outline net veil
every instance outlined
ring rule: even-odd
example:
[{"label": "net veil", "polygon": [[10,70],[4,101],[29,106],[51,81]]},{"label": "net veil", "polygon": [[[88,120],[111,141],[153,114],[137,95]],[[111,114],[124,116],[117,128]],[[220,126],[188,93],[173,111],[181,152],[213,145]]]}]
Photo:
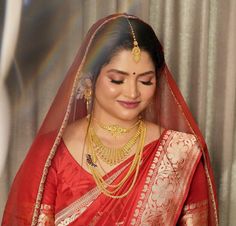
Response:
[{"label": "net veil", "polygon": [[[95,51],[93,56],[89,52],[90,48],[93,44],[94,37],[107,23],[125,18],[140,21],[137,17],[125,14],[115,14],[100,20],[93,25],[88,32],[79,50],[77,55],[64,80],[44,120],[32,145],[23,163],[14,180],[6,207],[3,220],[3,225],[17,225],[15,221],[15,217],[22,218],[22,225],[36,225],[39,213],[45,182],[50,165],[59,144],[64,131],[67,125],[87,115],[85,100],[76,98],[78,94],[78,85],[84,73],[85,67],[89,64],[87,63],[88,53],[91,65],[97,58],[99,50]],[[154,101],[151,111],[144,116],[162,127],[188,133],[195,134],[203,154],[204,166],[207,176],[209,192],[211,225],[217,225],[217,211],[216,194],[214,188],[214,184],[213,177],[206,145],[204,139],[187,106],[167,66],[165,64],[160,73]],[[104,43],[99,43],[100,47]]]}]

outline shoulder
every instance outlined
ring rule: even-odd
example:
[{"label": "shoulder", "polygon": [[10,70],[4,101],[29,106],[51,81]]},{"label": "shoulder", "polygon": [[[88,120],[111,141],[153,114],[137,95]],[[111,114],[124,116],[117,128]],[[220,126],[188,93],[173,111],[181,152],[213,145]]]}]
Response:
[{"label": "shoulder", "polygon": [[146,143],[150,143],[155,140],[159,139],[161,135],[165,129],[154,123],[147,121],[145,121],[146,129],[147,127],[146,138]]},{"label": "shoulder", "polygon": [[63,134],[62,138],[64,142],[64,143],[71,154],[77,159],[78,157],[78,149],[79,147],[83,147],[85,140],[87,131],[88,123],[87,119],[85,118],[82,119],[77,121],[76,121],[67,126]]},{"label": "shoulder", "polygon": [[182,142],[180,141],[191,144],[193,145],[198,143],[196,138],[195,135],[188,133],[172,130],[168,130],[166,133],[170,139],[171,140],[177,142]]},{"label": "shoulder", "polygon": [[83,135],[85,136],[87,128],[88,123],[86,119],[87,118],[82,118],[84,119],[78,120],[68,125],[65,130],[63,134],[63,140],[67,142],[68,142],[75,139],[80,139]]},{"label": "shoulder", "polygon": [[201,155],[201,151],[200,146],[196,137],[192,134],[171,130],[167,130],[163,139],[164,139],[166,153],[170,156],[178,156],[178,158],[187,158],[191,159],[190,156],[194,156],[196,157],[200,155]]}]

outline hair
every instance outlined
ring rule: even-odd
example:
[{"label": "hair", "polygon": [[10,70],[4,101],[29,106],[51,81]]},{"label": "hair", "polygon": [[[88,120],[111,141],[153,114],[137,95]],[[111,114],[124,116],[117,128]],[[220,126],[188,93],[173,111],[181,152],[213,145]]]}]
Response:
[{"label": "hair", "polygon": [[109,63],[112,57],[116,55],[119,51],[124,50],[133,49],[133,42],[134,42],[130,26],[127,20],[129,20],[133,28],[135,35],[137,41],[140,49],[146,51],[150,56],[154,64],[156,72],[157,80],[161,70],[165,63],[163,49],[156,35],[151,26],[137,18],[120,17],[115,19],[108,22],[102,26],[96,34],[89,50],[85,66],[85,72],[91,73],[92,75],[93,84],[95,84],[98,76],[102,67]]}]

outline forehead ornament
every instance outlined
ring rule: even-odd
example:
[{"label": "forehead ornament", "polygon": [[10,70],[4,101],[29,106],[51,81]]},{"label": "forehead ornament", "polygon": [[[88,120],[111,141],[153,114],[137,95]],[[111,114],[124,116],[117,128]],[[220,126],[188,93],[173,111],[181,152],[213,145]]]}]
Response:
[{"label": "forehead ornament", "polygon": [[138,42],[137,42],[133,28],[128,18],[127,18],[131,31],[133,39],[133,45],[132,52],[133,58],[136,63],[139,62],[139,61],[141,57],[141,51],[138,45]]}]

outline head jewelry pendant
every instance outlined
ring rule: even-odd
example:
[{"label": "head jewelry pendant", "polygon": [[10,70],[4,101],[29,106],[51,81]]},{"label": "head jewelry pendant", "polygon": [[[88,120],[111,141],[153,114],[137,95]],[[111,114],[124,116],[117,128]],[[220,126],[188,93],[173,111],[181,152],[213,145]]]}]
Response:
[{"label": "head jewelry pendant", "polygon": [[133,39],[133,44],[132,53],[134,61],[137,63],[140,61],[141,55],[141,51],[138,45],[138,42],[137,42],[133,28],[128,18],[127,19],[130,26],[131,31]]}]

